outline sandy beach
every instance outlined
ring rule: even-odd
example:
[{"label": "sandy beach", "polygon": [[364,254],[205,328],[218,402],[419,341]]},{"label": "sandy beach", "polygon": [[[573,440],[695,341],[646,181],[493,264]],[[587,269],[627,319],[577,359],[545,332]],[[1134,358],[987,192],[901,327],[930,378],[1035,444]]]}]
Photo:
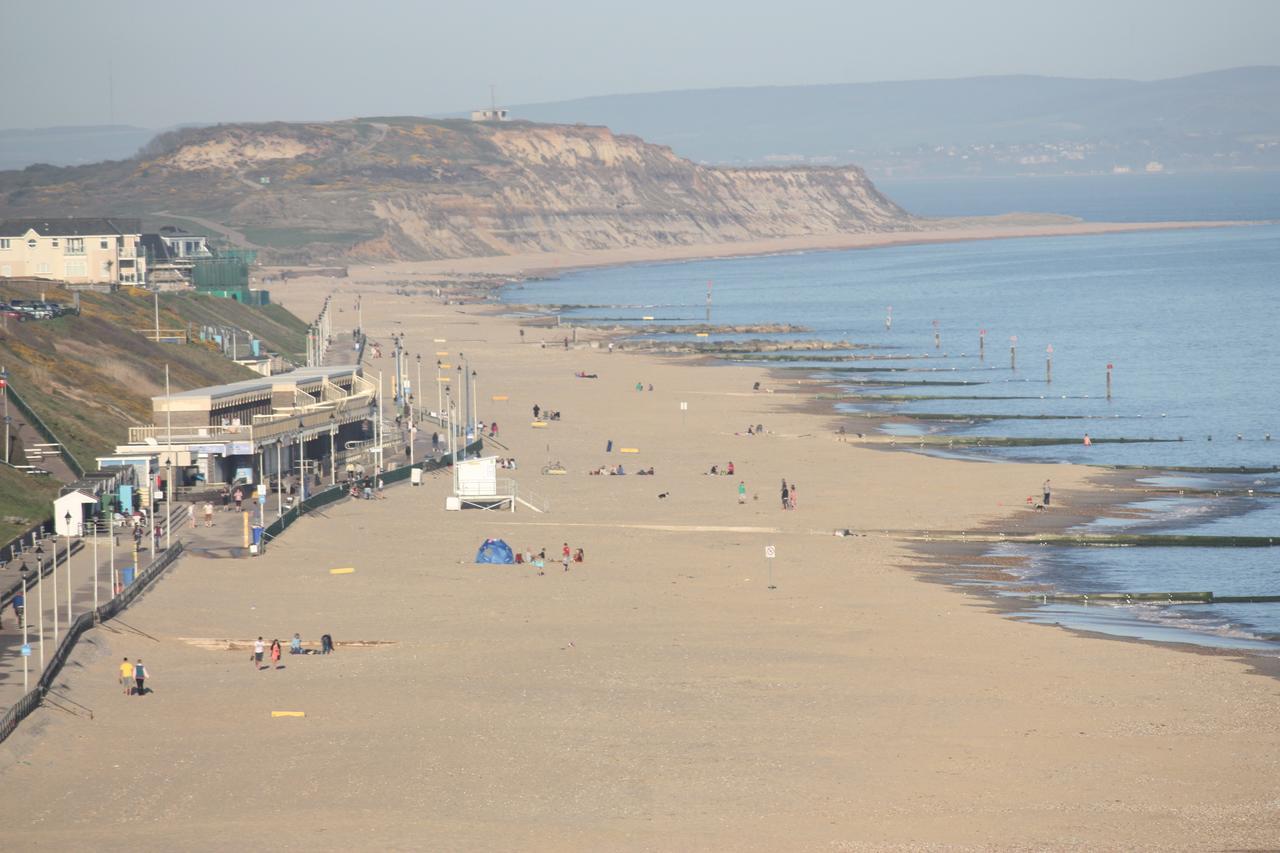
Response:
[{"label": "sandy beach", "polygon": [[385,281],[420,275],[530,276],[547,275],[570,269],[640,263],[657,263],[712,258],[841,250],[999,239],[1078,236],[1160,230],[1237,227],[1253,223],[1230,221],[1113,222],[1087,222],[1061,216],[1030,214],[1012,214],[1002,216],[920,220],[920,229],[891,232],[869,232],[737,241],[726,243],[579,251],[549,252],[405,262],[350,269],[351,278],[360,281]]},{"label": "sandy beach", "polygon": [[[1280,847],[1279,683],[1238,658],[1099,639],[1005,618],[982,596],[924,580],[902,531],[1028,530],[1043,520],[1023,502],[1050,475],[1063,512],[1097,497],[1098,472],[1074,466],[962,462],[880,450],[838,440],[831,412],[763,370],[607,350],[583,334],[566,350],[562,331],[519,327],[489,306],[448,305],[380,283],[448,273],[509,275],[547,268],[659,259],[622,251],[605,255],[441,261],[352,271],[353,280],[299,279],[273,286],[273,296],[306,319],[334,292],[339,335],[351,328],[356,287],[372,339],[402,333],[431,387],[437,350],[464,354],[477,374],[480,420],[499,422],[499,455],[516,458],[519,491],[547,512],[446,512],[447,474],[389,489],[385,501],[342,502],[298,523],[263,557],[241,560],[185,558],[121,619],[90,632],[62,674],[60,692],[93,710],[93,719],[42,708],[0,747],[6,843],[24,849],[539,850],[1178,849]],[[284,657],[284,668],[258,671],[228,644],[297,633],[312,643],[327,631],[341,644],[335,656]],[[545,575],[528,565],[476,566],[472,557],[487,536],[548,553]],[[121,656],[146,658],[154,694],[126,699],[114,680]],[[565,572],[556,561],[564,542],[587,557]],[[780,509],[781,481],[800,487],[796,510]],[[533,404],[562,413],[544,428],[531,426]],[[589,469],[621,464],[627,476],[590,476]],[[389,383],[392,360],[366,362]],[[1099,233],[1083,222],[1047,233]],[[542,475],[547,461],[562,461],[566,475]],[[705,473],[733,461],[734,477]]]}]

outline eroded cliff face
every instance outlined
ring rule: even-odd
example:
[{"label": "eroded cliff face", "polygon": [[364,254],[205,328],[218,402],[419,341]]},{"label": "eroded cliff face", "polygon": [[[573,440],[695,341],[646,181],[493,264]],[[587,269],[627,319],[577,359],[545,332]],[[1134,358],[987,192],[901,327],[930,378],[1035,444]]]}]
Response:
[{"label": "eroded cliff face", "polygon": [[[678,157],[670,149],[597,127],[389,119],[315,124],[234,125],[186,131],[158,140],[134,162],[55,170],[15,183],[12,173],[0,174],[0,212],[74,215],[93,203],[103,212],[167,212],[212,219],[244,233],[280,258],[431,259],[544,251],[710,244],[774,237],[915,229],[912,217],[880,194],[858,167],[750,169],[703,167]],[[66,210],[68,198],[80,199],[79,210]]]}]

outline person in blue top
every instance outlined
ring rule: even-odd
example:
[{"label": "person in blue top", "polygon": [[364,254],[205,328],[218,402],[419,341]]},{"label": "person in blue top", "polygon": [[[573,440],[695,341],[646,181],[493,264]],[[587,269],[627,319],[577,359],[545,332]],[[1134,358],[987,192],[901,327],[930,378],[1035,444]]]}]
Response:
[{"label": "person in blue top", "polygon": [[14,613],[18,622],[18,626],[21,627],[24,621],[25,599],[23,594],[20,592],[15,594],[11,601]]},{"label": "person in blue top", "polygon": [[290,654],[302,654],[302,643],[299,633],[295,633],[290,641]]},{"label": "person in blue top", "polygon": [[141,696],[145,694],[144,682],[148,675],[141,659],[139,659],[135,662],[134,671],[134,676],[136,684],[136,691],[135,695]]}]

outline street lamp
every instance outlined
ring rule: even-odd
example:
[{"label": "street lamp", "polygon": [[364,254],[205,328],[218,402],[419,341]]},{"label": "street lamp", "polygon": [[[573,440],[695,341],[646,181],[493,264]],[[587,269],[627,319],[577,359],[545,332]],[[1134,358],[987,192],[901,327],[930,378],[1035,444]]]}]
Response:
[{"label": "street lamp", "polygon": [[277,451],[276,458],[277,493],[278,503],[278,519],[282,518],[283,512],[283,500],[282,496],[283,480],[282,455],[283,436],[278,436],[276,440],[276,447]]},{"label": "street lamp", "polygon": [[71,529],[72,515],[68,510],[64,518],[66,525],[65,529],[66,547],[67,552],[65,561],[66,569],[67,601],[67,623],[68,631],[70,631],[72,620],[72,589],[70,559],[71,547]]},{"label": "street lamp", "polygon": [[336,484],[336,434],[337,428],[336,415],[331,413],[329,418],[331,445],[331,486]]},{"label": "street lamp", "polygon": [[443,427],[443,387],[444,383],[441,380],[442,361],[438,359],[436,365],[436,372],[438,399],[437,410],[437,418]]},{"label": "street lamp", "polygon": [[411,466],[415,463],[414,444],[417,428],[414,419],[414,414],[413,410],[414,402],[414,394],[411,392],[408,397],[409,422],[408,429],[408,447],[409,461]]},{"label": "street lamp", "polygon": [[422,357],[420,353],[415,356],[417,368],[417,393],[421,393],[422,387],[422,379],[421,375]]},{"label": "street lamp", "polygon": [[43,607],[43,552],[42,545],[38,544],[35,549],[37,566],[38,621],[39,647],[39,657],[40,669],[43,674],[45,661],[44,650]]},{"label": "street lamp", "polygon": [[306,482],[305,449],[304,420],[300,418],[298,424],[299,460],[299,480],[300,484],[299,493],[299,500],[300,504],[306,500]]},{"label": "street lamp", "polygon": [[[456,368],[458,381],[457,386],[460,390],[460,395],[457,404],[459,409],[459,413],[465,422],[467,408],[466,403],[467,379],[463,369],[461,362]],[[459,438],[465,443],[466,436],[465,425],[459,425]],[[451,418],[456,422],[454,417],[451,408]],[[461,352],[459,355],[461,360]]]},{"label": "street lamp", "polygon": [[0,367],[0,394],[3,398],[4,410],[3,417],[4,421],[5,433],[4,460],[6,464],[10,463],[10,425],[11,421],[8,410],[7,390],[8,378],[7,368]]},{"label": "street lamp", "polygon": [[476,371],[471,370],[471,379],[472,385],[470,394],[472,406],[472,422],[476,429],[479,430],[478,421],[478,406],[476,393],[477,377]]}]

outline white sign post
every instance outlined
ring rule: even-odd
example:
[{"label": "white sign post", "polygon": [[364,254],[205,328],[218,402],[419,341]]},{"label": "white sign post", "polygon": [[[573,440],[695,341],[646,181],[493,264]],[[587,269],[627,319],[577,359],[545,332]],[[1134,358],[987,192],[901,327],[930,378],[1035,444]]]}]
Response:
[{"label": "white sign post", "polygon": [[773,545],[767,545],[765,548],[765,556],[768,568],[768,581],[769,579],[768,589],[772,590],[776,588],[772,579],[772,569],[773,561],[776,556],[776,547]]}]

